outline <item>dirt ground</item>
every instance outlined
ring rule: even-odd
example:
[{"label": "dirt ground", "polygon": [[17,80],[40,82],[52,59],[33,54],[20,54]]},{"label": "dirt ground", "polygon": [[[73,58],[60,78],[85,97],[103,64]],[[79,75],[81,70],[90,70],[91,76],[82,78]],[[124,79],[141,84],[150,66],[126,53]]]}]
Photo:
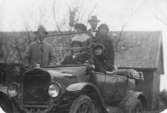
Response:
[{"label": "dirt ground", "polygon": [[[158,111],[145,111],[142,113],[161,113]],[[111,113],[115,113],[113,112],[108,112]],[[117,113],[117,112],[116,111],[116,113]]]},{"label": "dirt ground", "polygon": [[[107,107],[107,109],[108,113],[123,113],[116,107],[112,107],[111,106]],[[160,111],[145,111],[142,113],[160,113]]]},{"label": "dirt ground", "polygon": [[144,113],[161,113],[158,111],[144,111]]}]

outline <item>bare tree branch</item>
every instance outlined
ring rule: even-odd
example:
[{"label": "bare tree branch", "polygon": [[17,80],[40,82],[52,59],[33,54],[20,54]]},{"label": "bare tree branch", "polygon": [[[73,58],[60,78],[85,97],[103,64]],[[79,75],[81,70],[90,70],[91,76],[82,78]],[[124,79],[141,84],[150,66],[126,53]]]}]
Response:
[{"label": "bare tree branch", "polygon": [[53,0],[52,10],[53,14],[53,19],[58,32],[61,32],[61,28],[57,21],[55,20],[57,20],[56,17],[56,7],[55,9],[56,4],[56,0]]},{"label": "bare tree branch", "polygon": [[121,28],[121,30],[119,34],[118,39],[116,42],[116,45],[115,48],[116,46],[115,50],[116,52],[120,52],[119,49],[119,43],[121,42],[122,34],[124,30],[129,22],[130,19],[135,15],[137,11],[145,2],[145,0],[144,0],[137,6],[139,7],[134,8],[134,11],[133,9],[131,13],[130,13],[128,21],[123,24]]},{"label": "bare tree branch", "polygon": [[[97,6],[97,1],[96,3],[88,15],[87,19],[88,20],[94,11],[96,10]],[[88,25],[88,21],[87,21],[87,25]]]}]

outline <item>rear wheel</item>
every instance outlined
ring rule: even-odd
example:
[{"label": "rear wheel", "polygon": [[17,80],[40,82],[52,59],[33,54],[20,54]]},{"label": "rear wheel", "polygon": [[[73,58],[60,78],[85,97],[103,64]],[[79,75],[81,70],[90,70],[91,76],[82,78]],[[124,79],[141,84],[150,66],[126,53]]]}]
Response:
[{"label": "rear wheel", "polygon": [[85,95],[82,95],[80,96],[74,100],[71,107],[69,111],[69,113],[98,113],[95,105],[93,101],[89,96]]},{"label": "rear wheel", "polygon": [[123,112],[124,113],[143,113],[143,106],[140,100],[134,97],[129,97],[131,98],[127,98],[123,101],[122,102],[120,108],[122,108]]},{"label": "rear wheel", "polygon": [[128,108],[127,107],[128,111],[127,113],[143,113],[143,106],[140,100],[135,98],[133,98],[132,101],[133,101],[129,107]]},{"label": "rear wheel", "polygon": [[140,100],[138,100],[138,101],[134,107],[134,113],[143,113],[143,108],[142,104]]}]

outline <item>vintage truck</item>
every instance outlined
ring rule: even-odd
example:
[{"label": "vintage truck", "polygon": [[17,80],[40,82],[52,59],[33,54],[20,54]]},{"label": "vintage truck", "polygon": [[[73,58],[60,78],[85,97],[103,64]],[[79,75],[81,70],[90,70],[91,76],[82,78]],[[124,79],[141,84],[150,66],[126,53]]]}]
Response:
[{"label": "vintage truck", "polygon": [[115,113],[142,113],[144,108],[146,104],[146,99],[143,93],[135,90],[135,81],[144,79],[142,73],[131,69],[119,69],[112,72],[105,73],[95,72],[93,67],[88,64],[76,64],[74,65],[63,65],[50,67],[40,68],[41,67],[31,69],[27,71],[23,74],[19,83],[13,83],[8,86],[7,93],[10,99],[12,99],[15,104],[14,104],[19,111],[27,113],[108,113],[106,112]]}]

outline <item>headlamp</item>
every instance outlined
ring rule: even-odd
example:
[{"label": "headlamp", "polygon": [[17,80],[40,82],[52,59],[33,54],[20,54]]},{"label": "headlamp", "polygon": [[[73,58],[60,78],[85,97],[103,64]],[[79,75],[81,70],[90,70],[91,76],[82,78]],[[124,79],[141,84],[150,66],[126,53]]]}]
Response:
[{"label": "headlamp", "polygon": [[7,92],[10,98],[11,97],[16,97],[18,94],[18,88],[17,84],[12,84],[8,86]]},{"label": "headlamp", "polygon": [[49,86],[48,93],[50,96],[50,97],[54,98],[58,96],[60,92],[60,86],[56,83],[54,84],[52,84]]}]

